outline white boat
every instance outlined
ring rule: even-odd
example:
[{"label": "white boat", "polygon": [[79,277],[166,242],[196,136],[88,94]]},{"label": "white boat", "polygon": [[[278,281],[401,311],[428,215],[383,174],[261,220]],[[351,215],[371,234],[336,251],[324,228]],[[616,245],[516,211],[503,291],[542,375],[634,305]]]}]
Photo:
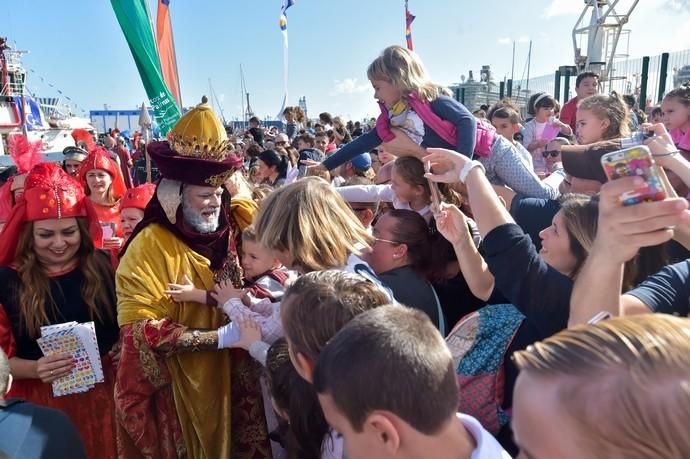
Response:
[{"label": "white boat", "polygon": [[76,117],[59,106],[59,99],[45,99],[34,97],[27,92],[26,85],[26,71],[21,62],[21,56],[26,52],[17,50],[8,43],[6,38],[0,38],[0,168],[11,162],[6,154],[7,136],[13,133],[25,133],[30,140],[43,140],[44,152],[49,153],[61,153],[65,147],[76,145],[71,135],[72,129],[81,128],[93,132],[95,131],[89,119]]}]

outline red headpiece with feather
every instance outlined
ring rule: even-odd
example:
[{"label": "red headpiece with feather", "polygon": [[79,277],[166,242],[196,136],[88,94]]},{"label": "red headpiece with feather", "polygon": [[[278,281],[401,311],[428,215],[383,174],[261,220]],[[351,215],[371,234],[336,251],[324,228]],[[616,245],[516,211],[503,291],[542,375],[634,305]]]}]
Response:
[{"label": "red headpiece with feather", "polygon": [[42,149],[42,141],[29,141],[27,137],[21,134],[13,134],[8,137],[8,148],[10,155],[18,170],[18,175],[12,176],[8,180],[0,189],[0,222],[6,221],[9,217],[10,212],[15,203],[15,201],[23,192],[25,176],[34,166],[43,160]]},{"label": "red headpiece with feather", "polygon": [[8,265],[15,259],[17,243],[23,226],[27,222],[50,219],[59,219],[75,217],[84,217],[88,220],[89,231],[96,246],[100,246],[102,242],[102,234],[98,219],[90,200],[86,198],[81,185],[58,165],[53,163],[40,163],[33,168],[26,178],[25,185],[25,192],[14,207],[0,236],[0,266]]},{"label": "red headpiece with feather", "polygon": [[26,174],[37,164],[43,161],[42,150],[42,140],[33,141],[29,141],[27,137],[21,134],[15,134],[8,137],[8,147],[10,155],[18,170],[18,174]]},{"label": "red headpiece with feather", "polygon": [[96,145],[92,135],[90,132],[84,129],[74,129],[71,134],[77,146],[87,151],[91,151]]}]

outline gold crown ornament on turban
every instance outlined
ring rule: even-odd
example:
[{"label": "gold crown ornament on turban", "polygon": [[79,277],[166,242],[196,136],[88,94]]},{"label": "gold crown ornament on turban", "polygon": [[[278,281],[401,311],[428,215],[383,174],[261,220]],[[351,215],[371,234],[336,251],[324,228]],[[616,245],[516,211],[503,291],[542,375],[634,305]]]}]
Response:
[{"label": "gold crown ornament on turban", "polygon": [[204,95],[201,103],[181,117],[168,135],[168,141],[151,142],[146,148],[164,178],[187,184],[203,186],[221,186],[234,171],[242,167],[243,162],[241,158],[228,152],[228,139],[224,126],[207,103],[207,99]]},{"label": "gold crown ornament on turban", "polygon": [[168,137],[170,146],[181,155],[206,159],[224,160],[228,155],[228,138],[224,127],[209,105],[207,97],[203,95],[201,103],[181,117],[171,131]]}]

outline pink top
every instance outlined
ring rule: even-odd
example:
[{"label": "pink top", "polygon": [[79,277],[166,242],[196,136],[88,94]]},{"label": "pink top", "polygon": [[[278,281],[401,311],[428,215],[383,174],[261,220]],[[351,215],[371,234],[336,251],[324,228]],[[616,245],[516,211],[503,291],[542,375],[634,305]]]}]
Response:
[{"label": "pink top", "polygon": [[680,128],[675,128],[670,130],[670,134],[672,138],[675,145],[679,148],[685,150],[690,151],[690,128],[684,133]]},{"label": "pink top", "polygon": [[[457,130],[454,124],[449,121],[443,119],[433,112],[429,102],[420,100],[415,93],[411,93],[407,98],[411,108],[421,119],[425,125],[426,124],[444,140],[450,144],[456,146],[457,142]],[[491,153],[491,147],[496,136],[495,128],[485,120],[476,119],[476,140],[474,153],[482,157],[488,157]],[[384,142],[392,141],[394,137],[390,127],[388,111],[384,104],[379,103],[381,114],[377,120],[376,127],[377,133]]]}]

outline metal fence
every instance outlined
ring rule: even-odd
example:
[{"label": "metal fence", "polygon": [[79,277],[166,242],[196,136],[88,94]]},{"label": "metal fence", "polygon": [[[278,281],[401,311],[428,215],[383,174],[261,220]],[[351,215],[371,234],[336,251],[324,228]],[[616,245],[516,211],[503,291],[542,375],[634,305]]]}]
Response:
[{"label": "metal fence", "polygon": [[[650,56],[648,70],[646,74],[646,91],[643,91],[644,75],[643,68],[644,58],[622,59],[614,62],[611,81],[603,83],[603,92],[615,91],[621,94],[633,94],[639,98],[642,93],[646,93],[646,100],[639,102],[646,107],[653,106],[660,102],[665,93],[690,79],[690,49],[668,53],[665,67],[663,55]],[[555,74],[534,77],[527,80],[517,80],[512,83],[513,93],[513,99],[521,102],[536,92],[546,92],[550,94],[555,94]],[[561,101],[574,96],[575,82],[576,75],[572,75],[567,85],[562,77],[559,93],[567,86],[570,90],[566,97],[560,97]]]}]

